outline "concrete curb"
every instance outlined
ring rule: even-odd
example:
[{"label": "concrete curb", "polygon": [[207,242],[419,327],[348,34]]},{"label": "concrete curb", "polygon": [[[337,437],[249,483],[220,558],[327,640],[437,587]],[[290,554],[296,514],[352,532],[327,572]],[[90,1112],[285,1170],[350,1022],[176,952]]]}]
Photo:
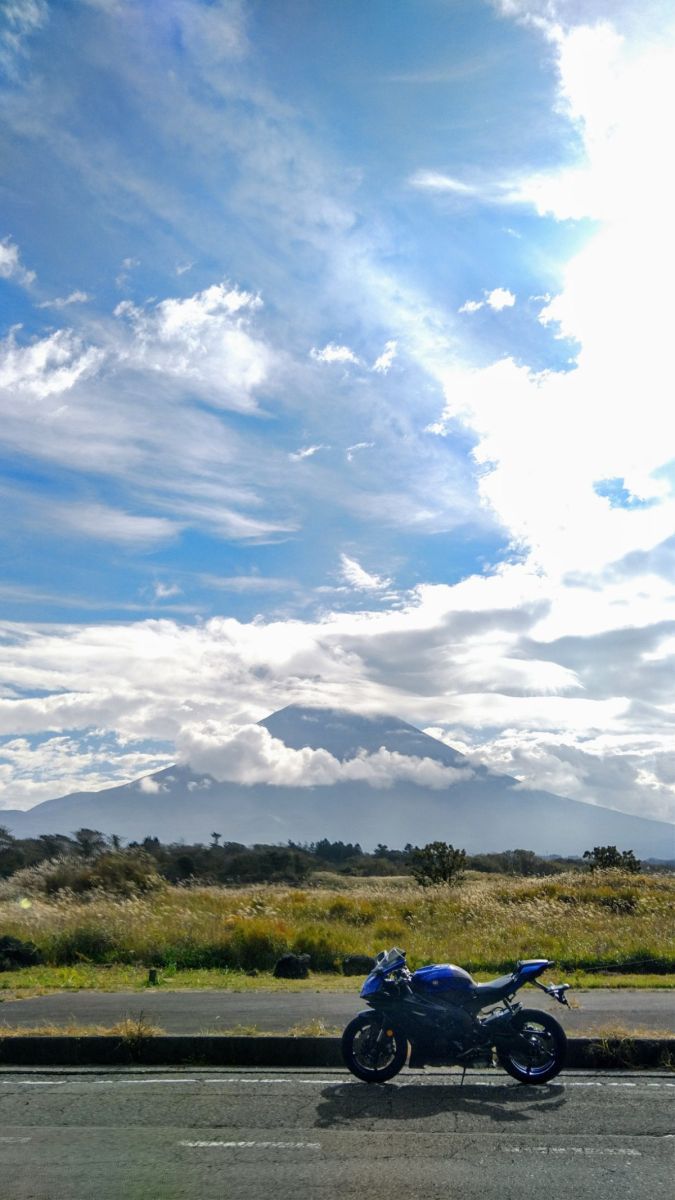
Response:
[{"label": "concrete curb", "polygon": [[[40,1066],[189,1065],[284,1068],[343,1067],[339,1038],[271,1036],[267,1037],[207,1036],[158,1036],[142,1038],[123,1038],[115,1036],[30,1036],[0,1037],[0,1065]],[[615,1069],[645,1068],[675,1069],[675,1039],[628,1038],[624,1039],[569,1038],[567,1066],[571,1068]]]}]

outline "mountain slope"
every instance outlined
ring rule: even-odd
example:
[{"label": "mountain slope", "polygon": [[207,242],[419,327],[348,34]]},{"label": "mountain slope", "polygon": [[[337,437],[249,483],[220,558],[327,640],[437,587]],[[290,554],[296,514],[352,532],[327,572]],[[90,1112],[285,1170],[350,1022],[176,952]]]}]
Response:
[{"label": "mountain slope", "polygon": [[[313,841],[325,837],[359,842],[369,848],[380,842],[393,846],[443,839],[474,852],[521,847],[544,853],[577,854],[597,844],[615,844],[642,857],[675,858],[675,826],[560,797],[543,791],[522,789],[513,778],[481,770],[443,790],[400,781],[389,788],[377,788],[360,781],[305,788],[218,782],[185,766],[173,766],[146,778],[95,793],[76,793],[42,803],[27,812],[0,811],[0,821],[18,836],[32,836],[45,832],[68,832],[85,826],[137,840],[152,834],[163,840],[207,841],[215,830],[226,840],[245,842]],[[467,766],[467,760],[455,750],[394,717],[369,718],[339,710],[290,707],[268,716],[261,724],[292,748],[324,748],[340,759],[352,758],[359,748],[373,754],[381,747],[404,754],[430,758],[455,768]]]}]

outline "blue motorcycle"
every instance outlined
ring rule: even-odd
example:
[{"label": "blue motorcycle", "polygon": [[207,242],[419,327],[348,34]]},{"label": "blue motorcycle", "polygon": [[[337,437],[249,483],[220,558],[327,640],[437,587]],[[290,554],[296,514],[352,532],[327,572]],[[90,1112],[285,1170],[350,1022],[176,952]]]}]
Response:
[{"label": "blue motorcycle", "polygon": [[485,983],[476,983],[468,972],[452,964],[429,965],[411,973],[406,964],[405,951],[395,948],[379,954],[359,994],[369,1005],[348,1024],[341,1039],[344,1061],[353,1074],[365,1082],[382,1083],[398,1074],[410,1054],[409,1065],[414,1068],[429,1065],[491,1066],[496,1061],[514,1078],[525,1084],[543,1084],[555,1077],[566,1063],[566,1035],[560,1024],[547,1012],[524,1008],[512,999],[518,990],[530,982],[565,1006],[568,984],[544,985],[536,977],[555,964],[545,959],[521,960],[511,973]]}]

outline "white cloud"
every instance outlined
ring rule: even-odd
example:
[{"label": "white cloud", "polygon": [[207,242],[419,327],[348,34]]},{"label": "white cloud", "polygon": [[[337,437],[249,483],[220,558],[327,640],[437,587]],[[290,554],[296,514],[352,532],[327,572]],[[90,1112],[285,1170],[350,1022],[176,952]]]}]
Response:
[{"label": "white cloud", "polygon": [[344,345],[338,345],[333,342],[329,343],[320,350],[314,347],[310,351],[310,357],[318,362],[326,364],[341,363],[343,364],[348,363],[359,364],[359,359],[350,348]]},{"label": "white cloud", "polygon": [[0,14],[0,66],[12,77],[16,72],[19,59],[26,53],[28,38],[47,21],[49,13],[47,0],[4,0]]},{"label": "white cloud", "polygon": [[[2,626],[0,673],[5,682],[0,701],[0,734],[62,733],[93,728],[112,730],[120,740],[155,739],[216,754],[228,728],[248,725],[287,703],[326,704],[374,713],[390,712],[419,725],[445,729],[448,741],[481,762],[516,775],[526,784],[551,787],[575,769],[574,797],[652,816],[675,817],[675,747],[672,734],[672,678],[675,667],[675,600],[668,580],[626,578],[612,585],[609,594],[553,579],[531,566],[518,565],[451,585],[425,585],[384,611],[334,612],[314,621],[256,619],[249,624],[221,617],[187,626],[168,619],[82,626]],[[65,793],[73,780],[65,755],[61,767],[50,774],[52,796]],[[2,795],[11,798],[11,768]],[[288,771],[300,771],[300,761],[290,757]],[[615,788],[603,790],[602,769]],[[619,757],[626,767],[619,776],[613,769]],[[373,779],[377,763],[366,766]],[[84,767],[80,787],[88,786]]]},{"label": "white cloud", "polygon": [[79,338],[68,331],[60,330],[46,337],[21,346],[17,342],[14,329],[0,345],[0,388],[39,399],[68,391],[80,380],[94,372],[100,365],[104,356],[101,350],[92,346],[86,346]]},{"label": "white cloud", "polygon": [[374,591],[384,590],[391,585],[392,580],[371,574],[364,570],[358,562],[343,553],[341,557],[341,576],[351,587],[357,590]]},{"label": "white cloud", "polygon": [[237,593],[262,593],[292,590],[298,585],[291,579],[282,577],[264,576],[255,574],[232,576],[216,576],[207,574],[200,577],[202,582],[207,586],[219,590]]},{"label": "white cloud", "polygon": [[485,300],[479,301],[468,299],[458,310],[459,313],[473,314],[487,305],[495,311],[501,311],[507,307],[512,307],[516,301],[516,296],[507,289],[497,287],[489,291],[484,291]]},{"label": "white cloud", "polygon": [[466,313],[471,314],[478,311],[484,307],[485,303],[484,301],[478,301],[469,299],[462,304],[462,305],[458,310],[459,313]]},{"label": "white cloud", "polygon": [[139,780],[138,789],[142,794],[151,795],[155,795],[167,790],[166,787],[162,785],[159,781],[149,776],[145,776]]},{"label": "white cloud", "polygon": [[116,286],[121,289],[126,289],[130,278],[130,272],[136,269],[140,264],[140,259],[129,256],[122,259],[121,268],[115,279]]},{"label": "white cloud", "polygon": [[179,756],[193,769],[219,779],[250,785],[262,783],[276,786],[311,787],[358,780],[379,788],[388,788],[401,780],[436,789],[444,789],[472,776],[472,770],[447,767],[435,760],[404,755],[381,748],[374,755],[363,752],[342,762],[325,750],[306,748],[294,750],[272,736],[267,729],[257,724],[224,727],[212,721],[199,726],[184,728],[178,740]]},{"label": "white cloud", "polygon": [[43,738],[35,743],[19,736],[0,745],[0,815],[3,808],[25,809],[56,796],[83,790],[96,790],[125,782],[143,772],[157,771],[168,765],[172,758],[166,753],[151,753],[120,743],[89,736],[79,737],[62,735]]},{"label": "white cloud", "polygon": [[75,304],[88,302],[92,298],[89,294],[80,290],[74,290],[65,297],[57,298],[41,302],[37,307],[42,309],[51,308],[59,310]]},{"label": "white cloud", "polygon": [[166,518],[133,514],[98,503],[74,502],[70,503],[52,503],[49,507],[49,519],[57,528],[98,540],[109,541],[128,546],[141,546],[164,542],[174,537],[180,528]]},{"label": "white cloud", "polygon": [[247,411],[256,408],[254,393],[267,377],[272,364],[272,354],[266,345],[251,334],[247,328],[250,318],[263,304],[258,296],[221,282],[185,299],[170,298],[142,309],[127,301],[120,302],[114,314],[129,323],[134,335],[119,352],[122,359],[134,368],[175,378],[197,389],[202,399],[216,406]]},{"label": "white cloud", "polygon": [[[252,427],[237,429],[208,408],[257,412],[256,391],[278,359],[250,327],[262,303],[254,294],[220,284],[182,300],[171,298],[139,308],[127,301],[117,308],[117,319],[107,320],[84,314],[81,336],[65,328],[28,342],[18,325],[0,344],[0,440],[8,450],[68,468],[113,478],[132,493],[126,505],[141,511],[149,505],[180,524],[197,525],[220,537],[259,542],[294,532],[297,523],[284,515],[290,506],[278,487],[287,461],[280,449],[263,454]],[[268,515],[254,481],[273,493],[273,512]]]},{"label": "white cloud", "polygon": [[154,584],[154,596],[156,600],[161,600],[173,597],[182,593],[182,589],[176,584],[167,584],[159,581]]},{"label": "white cloud", "polygon": [[0,242],[0,278],[12,280],[23,286],[28,287],[37,277],[34,271],[26,269],[21,260],[18,246],[8,237]]},{"label": "white cloud", "polygon": [[479,194],[478,189],[455,178],[430,170],[419,170],[409,180],[410,185],[418,189],[442,193],[448,193],[460,196],[475,196]]},{"label": "white cloud", "polygon": [[330,449],[330,447],[321,443],[300,448],[294,452],[290,452],[288,456],[291,461],[301,461],[307,458],[313,457],[318,451]]},{"label": "white cloud", "polygon": [[346,448],[346,457],[348,462],[352,462],[356,451],[373,448],[376,443],[370,442],[358,442]]},{"label": "white cloud", "polygon": [[[665,540],[675,525],[675,509],[666,469],[675,433],[669,397],[674,377],[670,344],[671,279],[675,276],[675,250],[670,230],[675,201],[675,173],[669,128],[671,108],[675,105],[675,37],[637,44],[622,38],[607,24],[546,31],[558,58],[561,105],[578,131],[584,151],[580,165],[522,181],[522,195],[557,217],[594,216],[601,222],[566,268],[562,289],[543,309],[539,319],[575,342],[573,371],[531,371],[508,358],[479,370],[455,367],[446,372],[446,413],[431,427],[442,434],[455,421],[463,422],[479,437],[475,450],[482,497],[531,560],[557,580],[574,571],[596,572],[634,552],[643,552]],[[613,506],[595,490],[599,481],[617,479],[636,502],[630,507]]]},{"label": "white cloud", "polygon": [[386,342],[384,350],[375,361],[371,369],[375,372],[383,374],[387,374],[397,354],[397,340],[390,340]]},{"label": "white cloud", "polygon": [[497,287],[486,294],[486,302],[494,311],[501,311],[505,308],[514,306],[516,299],[515,295],[507,289]]}]

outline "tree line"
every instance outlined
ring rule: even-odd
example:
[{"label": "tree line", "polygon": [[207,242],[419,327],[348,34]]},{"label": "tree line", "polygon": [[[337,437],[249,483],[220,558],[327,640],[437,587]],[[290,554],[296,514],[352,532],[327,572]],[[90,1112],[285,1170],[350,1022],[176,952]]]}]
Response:
[{"label": "tree line", "polygon": [[162,879],[172,884],[206,883],[237,884],[268,882],[302,883],[318,871],[357,876],[412,875],[421,885],[458,882],[466,870],[520,876],[551,875],[572,869],[616,867],[627,871],[640,870],[640,864],[631,851],[619,851],[614,847],[596,847],[581,858],[543,857],[526,848],[471,855],[440,840],[420,848],[409,843],[401,850],[380,843],[371,851],[364,850],[359,843],[324,840],[302,843],[290,841],[285,845],[257,844],[250,846],[226,840],[214,830],[209,843],[164,843],[152,836],[125,844],[118,835],[107,836],[97,830],[82,828],[69,835],[47,833],[34,838],[17,838],[0,825],[0,878],[9,878],[19,870],[55,863],[52,874],[54,892],[66,886],[78,891],[93,887],[114,887],[126,879],[142,888],[144,879]]}]

